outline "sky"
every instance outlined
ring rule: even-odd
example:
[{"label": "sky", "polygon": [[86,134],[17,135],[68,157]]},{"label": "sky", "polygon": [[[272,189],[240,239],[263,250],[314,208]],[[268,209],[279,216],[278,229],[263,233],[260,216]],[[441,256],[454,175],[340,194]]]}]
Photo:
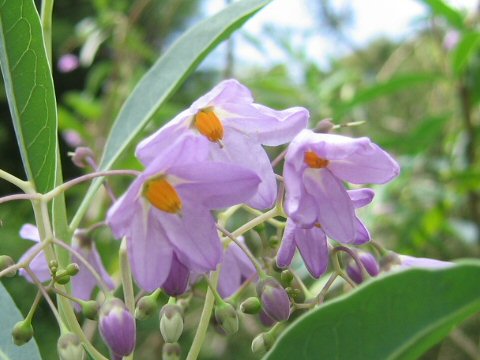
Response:
[{"label": "sky", "polygon": [[[339,46],[337,41],[328,36],[326,32],[321,29],[315,20],[316,12],[312,10],[312,4],[315,0],[275,0],[247,22],[242,29],[242,33],[264,41],[264,51],[260,51],[240,34],[234,35],[235,47],[235,56],[239,62],[269,65],[287,60],[286,54],[280,49],[276,43],[267,39],[262,33],[262,29],[270,24],[286,30],[288,35],[293,37],[295,44],[312,60],[326,67],[330,58],[344,55],[351,50],[347,47]],[[418,0],[333,0],[333,5],[341,8],[345,4],[350,4],[353,8],[354,20],[346,35],[352,40],[355,45],[361,46],[381,36],[386,36],[390,38],[400,40],[410,36],[418,25],[418,20],[427,15],[427,7]],[[225,0],[209,0],[205,3],[207,14],[214,14],[225,6]],[[474,9],[478,0],[447,0],[451,5],[465,9]]]}]

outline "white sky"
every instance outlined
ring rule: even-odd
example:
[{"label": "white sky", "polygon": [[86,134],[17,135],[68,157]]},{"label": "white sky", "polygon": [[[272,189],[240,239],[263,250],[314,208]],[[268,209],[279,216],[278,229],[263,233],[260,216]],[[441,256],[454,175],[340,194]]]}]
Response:
[{"label": "white sky", "polygon": [[[306,52],[310,58],[322,65],[328,64],[328,58],[339,56],[346,53],[348,48],[339,48],[331,36],[327,36],[326,32],[321,32],[315,20],[316,12],[311,8],[313,0],[275,0],[247,22],[241,31],[265,41],[264,45],[268,51],[261,53],[241,36],[235,34],[235,56],[240,62],[255,63],[264,63],[268,64],[285,61],[286,57],[282,50],[273,42],[268,40],[262,33],[262,28],[269,24],[295,30],[290,32],[295,38],[295,44]],[[427,14],[427,7],[417,0],[333,0],[334,6],[341,6],[347,3],[353,4],[354,22],[351,30],[346,34],[356,45],[362,45],[380,36],[386,36],[396,39],[402,39],[412,33],[415,28],[415,21]],[[205,3],[207,15],[215,13],[225,6],[225,0],[209,0]],[[478,0],[446,0],[452,5],[466,9],[474,9]],[[303,34],[311,34],[307,37]]]}]

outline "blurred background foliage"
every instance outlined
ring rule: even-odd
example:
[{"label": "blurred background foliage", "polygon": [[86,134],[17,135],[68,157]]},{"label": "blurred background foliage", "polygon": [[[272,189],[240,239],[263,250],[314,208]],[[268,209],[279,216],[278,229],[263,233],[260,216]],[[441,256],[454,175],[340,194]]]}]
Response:
[{"label": "blurred background foliage", "polygon": [[[206,60],[215,66],[203,66],[192,75],[166,105],[161,108],[141,135],[150,134],[223,78],[233,76],[250,87],[257,101],[277,109],[302,105],[311,111],[311,128],[322,119],[329,118],[336,124],[365,122],[359,126],[341,128],[339,133],[356,136],[368,136],[395,156],[403,166],[401,176],[388,186],[377,189],[376,201],[361,214],[368,224],[374,239],[397,252],[445,260],[480,256],[480,117],[478,104],[480,100],[480,18],[478,13],[464,13],[439,1],[421,0],[429,9],[428,16],[418,19],[417,31],[407,39],[395,40],[380,36],[365,45],[356,45],[346,34],[355,14],[349,6],[336,7],[333,0],[304,0],[315,15],[318,27],[310,31],[333,39],[349,49],[348,54],[330,58],[326,67],[307,54],[304,44],[298,42],[295,32],[279,24],[264,26],[261,38],[242,30]],[[80,0],[73,2],[56,1],[54,11],[54,77],[58,101],[62,160],[66,180],[92,169],[79,169],[72,164],[68,154],[80,145],[90,147],[100,157],[110,127],[123,102],[141,77],[169,45],[189,26],[205,16],[205,5],[209,0]],[[243,317],[243,331],[231,341],[212,330],[209,334],[201,359],[251,359],[250,342],[261,326],[251,318]],[[28,203],[15,203],[0,206],[0,251],[17,259],[30,246],[29,242],[19,239],[18,232],[23,223],[34,221]],[[425,359],[472,359],[471,346],[478,346],[480,334],[480,319],[475,317],[424,356]],[[1,86],[0,101],[0,168],[24,178],[4,91]],[[234,45],[240,37],[261,53],[270,51],[264,45],[267,39],[281,49],[288,61],[257,65],[241,63],[235,55],[241,50]],[[137,355],[140,360],[158,358],[162,344],[157,318],[139,324]],[[36,337],[46,360],[57,339],[56,325],[44,304],[36,316]],[[21,279],[3,281],[23,313],[27,312],[36,290]],[[112,249],[119,246],[107,230],[96,231],[96,241],[109,269],[114,272],[118,266]],[[101,193],[90,208],[83,225],[87,226],[102,219],[108,206],[108,197]],[[202,302],[194,298],[191,312],[186,319],[187,334],[182,337],[182,344],[187,347],[192,338]],[[86,186],[80,186],[67,194],[70,217],[83,196]],[[141,168],[133,153],[133,148],[117,163],[116,168]],[[121,193],[128,184],[128,179],[114,179],[112,185],[116,193]],[[3,181],[0,185],[0,195],[15,193],[16,189]],[[272,159],[282,149],[271,149]],[[65,64],[65,55],[74,54]]]}]

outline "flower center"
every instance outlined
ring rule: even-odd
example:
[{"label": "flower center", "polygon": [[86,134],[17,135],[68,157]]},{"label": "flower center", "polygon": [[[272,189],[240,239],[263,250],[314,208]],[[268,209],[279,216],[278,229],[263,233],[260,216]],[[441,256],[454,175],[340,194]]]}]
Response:
[{"label": "flower center", "polygon": [[321,158],[314,152],[312,151],[306,151],[304,156],[304,160],[307,165],[311,168],[324,168],[328,166],[329,162],[329,160]]},{"label": "flower center", "polygon": [[218,142],[222,140],[224,135],[224,129],[222,123],[213,110],[207,108],[198,111],[194,119],[194,124],[200,133],[206,137],[213,142]]},{"label": "flower center", "polygon": [[153,206],[162,211],[170,213],[179,213],[182,208],[182,202],[177,192],[173,186],[163,177],[159,177],[147,181],[144,185],[143,194]]}]

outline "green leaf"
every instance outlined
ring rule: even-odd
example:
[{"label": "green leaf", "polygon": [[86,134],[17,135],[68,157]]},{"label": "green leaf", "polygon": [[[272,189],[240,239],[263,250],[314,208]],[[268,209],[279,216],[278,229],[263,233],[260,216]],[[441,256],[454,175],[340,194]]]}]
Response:
[{"label": "green leaf", "polygon": [[464,33],[462,38],[457,45],[452,53],[452,64],[454,72],[458,75],[460,75],[468,64],[471,57],[480,46],[480,33],[476,32],[468,32]]},{"label": "green leaf", "polygon": [[[155,112],[174,92],[183,82],[190,73],[194,71],[200,63],[219,43],[227,38],[257,12],[272,0],[241,0],[233,3],[217,14],[200,22],[191,28],[171,46],[169,50],[163,55],[143,77],[124,104],[111,130],[100,165],[101,170],[110,169],[115,161],[133,140]],[[100,181],[96,180],[92,185],[82,203],[76,217],[85,209],[100,185]]]},{"label": "green leaf", "polygon": [[444,18],[449,24],[458,29],[464,29],[464,15],[459,11],[450,6],[442,0],[420,0],[424,3],[430,8],[433,13],[439,16]]},{"label": "green leaf", "polygon": [[0,333],[0,360],[8,360],[27,359],[32,360],[41,359],[41,357],[36,343],[33,339],[26,344],[20,347],[15,345],[12,340],[11,331],[14,325],[18,322],[24,319],[7,291],[0,282],[0,308],[2,312],[0,316],[1,320]]},{"label": "green leaf", "polygon": [[430,83],[442,79],[442,76],[438,74],[431,74],[426,73],[422,74],[414,74],[400,75],[383,82],[375,84],[365,89],[361,90],[349,101],[341,103],[335,105],[334,119],[336,120],[340,119],[357,106],[370,102],[380,97],[390,95],[396,92],[407,89],[414,86],[425,83]]},{"label": "green leaf", "polygon": [[448,334],[452,328],[480,310],[480,287],[477,282],[480,277],[480,260],[461,263],[441,270],[414,269],[399,272],[373,280],[352,293],[330,302],[318,309],[305,314],[294,323],[280,336],[275,345],[265,358],[275,360],[290,359],[383,360],[415,359]]},{"label": "green leaf", "polygon": [[14,127],[27,178],[34,183],[38,192],[46,192],[54,187],[56,166],[57,136],[57,120],[55,95],[52,77],[48,62],[39,18],[33,0],[0,1],[0,62]]}]

